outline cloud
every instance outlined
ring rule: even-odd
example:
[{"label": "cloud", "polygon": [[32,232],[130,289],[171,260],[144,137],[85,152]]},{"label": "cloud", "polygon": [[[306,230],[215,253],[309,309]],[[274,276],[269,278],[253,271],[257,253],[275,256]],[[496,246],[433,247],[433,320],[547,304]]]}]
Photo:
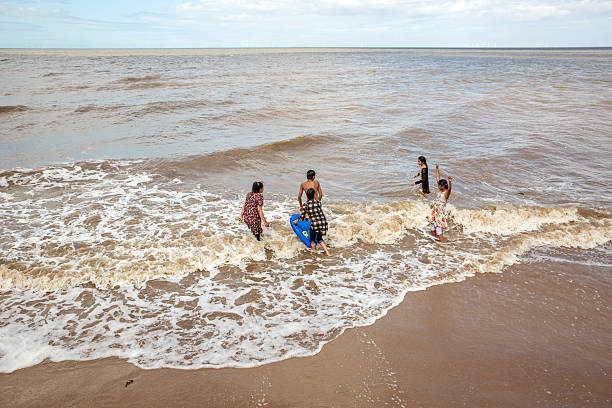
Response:
[{"label": "cloud", "polygon": [[270,18],[276,16],[332,16],[343,18],[387,16],[397,19],[432,17],[475,17],[490,16],[503,17],[514,20],[530,21],[548,18],[612,12],[612,0],[550,0],[538,1],[530,0],[516,1],[494,0],[411,0],[407,1],[389,0],[316,0],[310,1],[280,0],[201,0],[181,3],[175,9],[178,16],[203,17],[214,19],[227,19],[233,16],[248,16],[252,18]]},{"label": "cloud", "polygon": [[58,8],[51,9],[29,6],[18,6],[0,3],[0,15],[4,17],[12,17],[30,19],[30,18],[43,19],[70,19],[69,15],[65,10]]},{"label": "cloud", "polygon": [[244,0],[201,0],[196,2],[187,2],[177,5],[176,10],[178,14],[205,15],[209,16],[235,14],[243,14],[255,16],[262,15],[272,16],[277,15],[308,15],[331,16],[360,16],[399,15],[403,16],[466,12],[479,9],[488,4],[490,0],[475,0],[427,1],[423,0],[411,1],[383,0],[318,0],[308,1],[286,0],[262,0],[258,1]]},{"label": "cloud", "polygon": [[546,18],[566,16],[570,14],[570,11],[566,8],[558,5],[548,4],[515,3],[508,8],[506,15],[510,20],[525,21],[538,21]]},{"label": "cloud", "polygon": [[[586,37],[590,43],[609,43],[611,30],[606,27],[612,13],[612,0],[310,0],[168,0],[165,6],[157,2],[129,2],[129,7],[113,7],[114,2],[110,1],[103,14],[95,13],[99,8],[57,0],[0,0],[0,21],[6,24],[0,27],[0,37],[10,35],[9,24],[29,23],[43,28],[54,38],[68,38],[68,32],[108,46],[126,46],[127,42],[139,46],[244,46],[362,46],[379,46],[455,45],[483,37],[514,45],[517,38],[524,44],[537,36],[549,42],[553,31],[563,34],[558,28],[572,25],[591,32]],[[114,35],[106,36],[109,31],[116,31]]]}]

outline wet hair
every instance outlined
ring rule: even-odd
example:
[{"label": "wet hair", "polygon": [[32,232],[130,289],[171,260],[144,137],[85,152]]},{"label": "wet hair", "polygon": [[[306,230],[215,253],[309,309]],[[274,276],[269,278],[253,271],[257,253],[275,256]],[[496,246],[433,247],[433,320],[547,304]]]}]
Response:
[{"label": "wet hair", "polygon": [[257,182],[253,182],[252,188],[252,192],[255,193],[259,193],[263,187],[263,183],[259,181],[255,181]]},{"label": "wet hair", "polygon": [[310,180],[314,179],[316,174],[314,170],[308,170],[307,173],[307,179]]},{"label": "wet hair", "polygon": [[312,188],[310,188],[306,191],[306,195],[309,200],[312,199],[314,199],[315,195],[315,190]]},{"label": "wet hair", "polygon": [[438,181],[438,185],[444,188],[444,189],[448,189],[448,183],[446,179],[442,179]]},{"label": "wet hair", "polygon": [[428,166],[426,160],[427,159],[423,156],[419,156],[418,159],[419,161],[427,167]]}]

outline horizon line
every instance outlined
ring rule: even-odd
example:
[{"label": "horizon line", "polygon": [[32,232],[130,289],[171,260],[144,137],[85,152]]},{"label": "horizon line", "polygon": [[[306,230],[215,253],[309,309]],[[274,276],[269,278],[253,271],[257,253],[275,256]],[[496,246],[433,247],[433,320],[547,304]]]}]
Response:
[{"label": "horizon line", "polygon": [[455,50],[471,49],[476,50],[562,50],[585,49],[612,49],[612,45],[608,46],[541,46],[525,47],[519,46],[489,47],[467,46],[450,46],[446,47],[426,46],[413,46],[401,47],[379,46],[284,46],[238,47],[234,46],[222,47],[0,47],[0,50],[165,50],[212,50],[235,49],[245,50],[250,49],[354,49],[370,49],[374,50],[379,49],[397,50],[410,49],[421,49],[438,50],[442,49]]}]

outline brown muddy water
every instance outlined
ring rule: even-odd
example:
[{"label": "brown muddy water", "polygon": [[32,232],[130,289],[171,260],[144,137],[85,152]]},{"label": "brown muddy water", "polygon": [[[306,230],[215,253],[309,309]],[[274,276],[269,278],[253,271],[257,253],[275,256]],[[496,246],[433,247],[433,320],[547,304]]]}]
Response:
[{"label": "brown muddy water", "polygon": [[[576,269],[595,265],[605,283],[612,268],[612,166],[612,50],[301,50],[158,50],[0,51],[0,372],[10,372],[45,360],[79,360],[118,356],[144,368],[248,367],[315,353],[349,327],[370,325],[401,301],[406,293],[481,273],[498,273],[515,263],[554,262],[571,248]],[[287,219],[297,210],[297,191],[309,168],[315,169],[324,191],[323,206],[329,222],[330,258],[310,253],[294,236]],[[448,241],[441,246],[428,235],[427,222],[434,193],[425,198],[413,185],[419,155],[427,156],[433,191],[437,162],[444,176],[453,175]],[[271,226],[258,243],[236,219],[252,181],[264,181],[265,212]],[[595,334],[609,339],[610,325]]]}]

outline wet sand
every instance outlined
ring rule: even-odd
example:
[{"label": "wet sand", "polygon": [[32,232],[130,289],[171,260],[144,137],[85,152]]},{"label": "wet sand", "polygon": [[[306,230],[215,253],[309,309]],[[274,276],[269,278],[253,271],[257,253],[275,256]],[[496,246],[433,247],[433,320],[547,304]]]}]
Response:
[{"label": "wet sand", "polygon": [[479,275],[458,283],[445,284],[407,294],[403,302],[370,327],[352,329],[324,347],[321,353],[308,358],[296,358],[251,369],[143,370],[116,358],[79,362],[45,363],[0,376],[0,407],[105,407],[109,406],[158,407],[174,406],[199,407],[267,406],[274,407],[365,407],[394,406],[417,407],[597,407],[610,406],[612,399],[612,325],[609,318],[612,307],[612,279],[608,265],[586,266],[569,263],[531,262],[511,267],[502,274]]}]

